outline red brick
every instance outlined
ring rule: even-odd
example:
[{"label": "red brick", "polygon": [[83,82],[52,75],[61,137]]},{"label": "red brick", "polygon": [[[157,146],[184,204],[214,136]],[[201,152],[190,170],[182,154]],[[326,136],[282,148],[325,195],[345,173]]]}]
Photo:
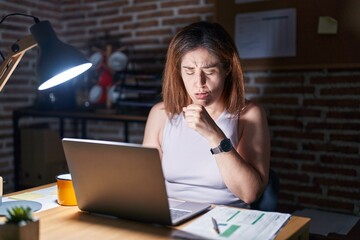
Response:
[{"label": "red brick", "polygon": [[345,85],[354,83],[358,84],[360,81],[360,76],[345,76],[331,77],[327,76],[325,77],[315,77],[311,78],[310,83],[313,84],[334,85],[333,84]]},{"label": "red brick", "polygon": [[320,140],[324,139],[324,134],[319,132],[311,132],[293,131],[280,131],[278,130],[273,132],[276,137],[293,139],[298,140],[298,139],[307,140]]},{"label": "red brick", "polygon": [[118,0],[109,2],[103,1],[94,0],[97,4],[97,8],[100,9],[109,9],[107,8],[116,9],[128,5],[128,0]]},{"label": "red brick", "polygon": [[301,117],[320,117],[322,112],[321,111],[316,109],[312,109],[296,108],[297,109],[291,108],[270,108],[269,111],[269,116],[271,117],[278,116],[282,116]]},{"label": "red brick", "polygon": [[305,183],[310,183],[311,178],[309,174],[307,174],[291,173],[288,169],[284,169],[288,171],[278,172],[279,178],[281,182],[294,182],[298,184],[300,183],[304,184]]},{"label": "red brick", "polygon": [[268,97],[261,96],[257,97],[254,97],[255,100],[259,102],[268,105],[275,105],[292,106],[298,106],[299,104],[299,99],[296,97]]},{"label": "red brick", "polygon": [[178,11],[178,12],[180,15],[195,14],[203,14],[210,13],[214,11],[214,7],[210,6],[211,7],[205,7],[189,8],[180,8]]},{"label": "red brick", "polygon": [[300,203],[304,206],[315,206],[320,207],[323,209],[329,209],[339,211],[343,211],[351,213],[354,211],[354,203],[344,202],[340,200],[332,200],[327,197],[316,197],[318,198],[313,197],[309,197],[299,196],[298,199]]},{"label": "red brick", "polygon": [[292,183],[288,183],[284,181],[281,181],[281,185],[280,187],[282,191],[287,192],[285,191],[291,192],[295,192],[296,195],[300,194],[299,193],[303,194],[304,193],[309,193],[321,195],[322,194],[322,190],[319,186],[306,184]]},{"label": "red brick", "polygon": [[271,145],[273,149],[283,148],[283,149],[291,151],[292,150],[297,150],[297,144],[296,142],[292,142],[284,140],[280,140],[276,139],[276,135],[271,141]]},{"label": "red brick", "polygon": [[360,124],[356,123],[349,123],[347,120],[346,123],[338,123],[320,122],[309,122],[306,126],[306,130],[345,130],[349,130],[360,129]]},{"label": "red brick", "polygon": [[90,26],[88,25],[92,26],[96,25],[97,21],[96,23],[96,20],[92,20],[88,19],[89,20],[85,20],[78,22],[73,22],[68,24],[68,27],[71,28],[76,28]]},{"label": "red brick", "polygon": [[301,166],[301,170],[305,171],[303,172],[308,172],[326,174],[331,174],[335,176],[336,175],[342,175],[352,177],[357,176],[357,172],[355,169],[351,168],[345,168],[333,167],[323,166],[319,164],[302,164]]},{"label": "red brick", "polygon": [[123,28],[129,30],[134,30],[144,28],[155,27],[159,25],[159,24],[158,20],[149,20],[147,21],[142,21],[124,24]]},{"label": "red brick", "polygon": [[198,16],[193,16],[195,17],[179,17],[167,19],[162,20],[164,26],[165,25],[188,25],[190,23],[199,21],[202,19]]},{"label": "red brick", "polygon": [[354,111],[333,111],[326,113],[327,118],[332,118],[342,120],[340,119],[351,120],[356,120],[360,119],[360,111],[357,111],[355,108]]},{"label": "red brick", "polygon": [[272,150],[271,153],[272,158],[283,159],[290,159],[292,162],[293,160],[300,161],[315,161],[315,156],[311,154],[302,152],[297,152],[291,151],[287,152],[283,152],[276,150]]},{"label": "red brick", "polygon": [[267,87],[264,89],[264,93],[265,95],[274,94],[281,95],[285,95],[294,94],[292,95],[301,94],[310,94],[314,93],[315,89],[314,87],[290,87],[292,86],[286,87],[280,87],[274,86],[276,87]]},{"label": "red brick", "polygon": [[66,6],[63,8],[64,14],[64,16],[67,16],[68,13],[75,13],[86,12],[90,12],[95,11],[95,9],[92,5],[88,5],[82,4],[80,5],[76,5]]},{"label": "red brick", "polygon": [[268,122],[270,126],[271,125],[272,128],[279,126],[282,127],[290,127],[298,129],[302,129],[304,123],[302,121],[296,120],[279,119],[275,119],[270,117],[269,118]]},{"label": "red brick", "polygon": [[154,10],[158,9],[157,8],[156,4],[150,4],[148,5],[142,5],[130,6],[124,7],[122,11],[124,12],[122,13],[135,13],[133,12],[139,13],[145,11]]},{"label": "red brick", "polygon": [[281,161],[277,161],[277,159],[271,159],[270,164],[272,168],[280,169],[284,169],[288,171],[293,170],[293,171],[297,171],[298,167],[298,165],[294,162],[286,161],[288,162]]},{"label": "red brick", "polygon": [[353,157],[339,156],[327,155],[324,155],[320,156],[320,162],[323,163],[330,164],[347,165],[359,165],[360,159],[359,157]]},{"label": "red brick", "polygon": [[353,191],[335,190],[330,189],[327,191],[327,195],[331,197],[344,198],[356,200],[360,199],[360,191],[358,190]]},{"label": "red brick", "polygon": [[349,142],[360,143],[360,134],[330,134],[329,140],[330,139],[332,141],[338,141]]},{"label": "red brick", "polygon": [[357,178],[350,180],[347,178],[341,178],[341,180],[338,176],[337,178],[333,177],[314,177],[313,181],[318,184],[320,185],[332,187],[341,187],[350,189],[354,189],[358,190],[360,187],[360,182]]},{"label": "red brick", "polygon": [[103,25],[117,23],[121,23],[128,22],[132,20],[132,17],[128,15],[123,15],[117,16],[115,15],[114,17],[108,18],[101,20],[100,19],[100,24]]},{"label": "red brick", "polygon": [[174,15],[173,11],[169,10],[159,10],[159,11],[147,13],[140,14],[136,17],[141,20],[142,19],[156,18],[163,17],[169,17]]},{"label": "red brick", "polygon": [[163,2],[160,4],[162,8],[172,8],[186,6],[196,5],[198,4],[198,0],[172,0],[174,1]]},{"label": "red brick", "polygon": [[357,108],[359,105],[359,101],[354,99],[348,99],[350,98],[346,99],[306,99],[303,101],[303,105],[306,107],[331,107],[352,108]]},{"label": "red brick", "polygon": [[[359,95],[360,93],[360,87],[348,87],[340,88],[328,87],[330,88],[325,88],[320,90],[320,94],[323,95],[327,96],[330,95],[335,96],[339,96],[343,97],[345,95]],[[355,97],[358,99],[358,96]],[[360,104],[360,99],[359,102]]]},{"label": "red brick", "polygon": [[116,9],[108,9],[110,10],[101,11],[97,11],[91,12],[87,14],[87,18],[91,18],[95,17],[98,18],[112,16],[116,16],[118,14],[118,10]]},{"label": "red brick", "polygon": [[127,40],[123,40],[124,45],[125,44],[132,45],[148,45],[155,44],[159,43],[159,40],[156,38],[149,38],[145,39],[139,39],[133,40],[131,39]]},{"label": "red brick", "polygon": [[155,29],[153,30],[149,30],[137,31],[135,35],[138,36],[144,37],[145,36],[154,36],[158,37],[163,35],[167,35],[171,34],[171,29]]},{"label": "red brick", "polygon": [[304,80],[303,79],[301,76],[287,76],[285,77],[258,77],[255,79],[255,83],[258,84],[265,84],[270,86],[272,85],[276,85],[280,84],[283,85],[285,84],[294,86],[302,86]]},{"label": "red brick", "polygon": [[344,146],[334,144],[322,143],[304,143],[302,144],[304,150],[317,151],[323,151],[341,153],[348,154],[352,153],[353,154],[357,154],[358,152],[358,147]]}]

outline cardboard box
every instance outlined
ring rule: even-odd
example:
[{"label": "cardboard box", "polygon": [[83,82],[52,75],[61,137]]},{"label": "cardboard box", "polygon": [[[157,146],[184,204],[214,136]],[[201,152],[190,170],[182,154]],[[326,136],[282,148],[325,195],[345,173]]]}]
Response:
[{"label": "cardboard box", "polygon": [[68,172],[66,161],[61,142],[58,132],[42,126],[43,127],[29,127],[20,129],[21,135],[21,143],[20,180],[19,182],[22,187],[32,187],[54,182],[56,181],[56,176]]}]

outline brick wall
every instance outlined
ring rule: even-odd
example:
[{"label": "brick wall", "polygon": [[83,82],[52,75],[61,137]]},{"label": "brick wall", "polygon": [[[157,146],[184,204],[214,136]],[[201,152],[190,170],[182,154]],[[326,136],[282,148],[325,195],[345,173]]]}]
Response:
[{"label": "brick wall", "polygon": [[282,208],[315,207],[349,213],[359,214],[360,183],[359,179],[360,149],[360,100],[359,96],[360,82],[360,71],[327,71],[320,71],[265,73],[247,72],[248,97],[261,102],[267,111],[271,133],[272,145],[272,151],[271,166],[279,173],[281,181],[280,203]]},{"label": "brick wall", "polygon": [[[13,73],[11,77],[0,94],[0,173],[6,181],[4,185],[4,191],[9,193],[13,188],[13,174],[14,170],[13,163],[13,141],[12,114],[13,110],[23,106],[27,106],[33,103],[36,95],[37,84],[34,72],[36,58],[38,50],[34,48],[25,53],[23,58]],[[42,20],[48,19],[53,23],[57,23],[56,19],[60,16],[56,7],[53,3],[45,1],[0,1],[0,12],[1,18],[7,14],[18,12],[37,16]],[[6,19],[0,26],[0,50],[5,57],[8,53],[7,49],[17,40],[22,38],[30,34],[29,28],[34,24],[33,19],[24,17],[13,16]]]},{"label": "brick wall", "polygon": [[[312,207],[359,215],[360,179],[360,100],[359,96],[360,82],[360,73],[357,69],[348,71],[332,70],[273,72],[247,72],[245,68],[248,98],[261,102],[267,111],[272,140],[272,154],[271,165],[281,176],[280,210],[287,211],[302,207]],[[127,46],[131,55],[144,71],[161,72],[168,42],[177,29],[193,21],[213,19],[214,0],[179,0],[175,1],[165,0],[161,1],[149,0],[116,0],[99,1],[85,0],[39,1],[21,0],[14,4],[9,1],[0,2],[1,15],[11,12],[25,12],[51,21],[60,38],[78,47],[86,54],[90,54],[91,50],[90,45],[94,40],[105,39],[116,42],[117,46]],[[13,163],[13,152],[11,116],[13,109],[31,104],[35,98],[37,84],[32,70],[35,64],[34,59],[37,50],[31,50],[27,54],[0,95],[0,174],[6,177],[9,182],[7,191],[11,190]],[[28,26],[32,24],[30,20],[18,18],[19,22],[8,20],[0,26],[0,48],[3,52],[16,38],[27,34]],[[106,139],[119,141],[123,140],[121,123],[92,122],[88,127],[89,138]],[[131,124],[131,142],[141,142],[144,124]],[[69,135],[73,123],[69,122]]]}]

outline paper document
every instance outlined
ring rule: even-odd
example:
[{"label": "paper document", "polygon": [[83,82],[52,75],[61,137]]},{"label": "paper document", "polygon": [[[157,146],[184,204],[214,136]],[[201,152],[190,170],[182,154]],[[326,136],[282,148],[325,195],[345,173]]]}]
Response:
[{"label": "paper document", "polygon": [[289,9],[283,9],[259,12],[238,14],[236,15],[235,30],[235,40],[237,48],[242,59],[268,58],[277,57],[291,57],[296,56],[296,11],[293,7]]},{"label": "paper document", "polygon": [[[208,212],[192,222],[183,229],[182,230],[202,237],[206,239],[245,239],[249,240],[256,239],[263,240],[270,239],[274,239],[276,235],[281,228],[288,220],[292,216],[288,214],[273,212],[268,212],[246,209],[241,209],[232,207],[218,206]],[[215,228],[214,224],[214,219],[217,225]]]},{"label": "paper document", "polygon": [[42,211],[59,206],[57,202],[57,186],[52,186],[50,187],[33,191],[29,192],[27,192],[3,198],[4,203],[5,202],[9,201],[24,200],[36,201],[42,204],[42,206],[39,212]]}]

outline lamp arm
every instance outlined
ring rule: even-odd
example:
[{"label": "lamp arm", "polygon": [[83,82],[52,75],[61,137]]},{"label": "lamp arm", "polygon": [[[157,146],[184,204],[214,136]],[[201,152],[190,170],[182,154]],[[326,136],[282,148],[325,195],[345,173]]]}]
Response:
[{"label": "lamp arm", "polygon": [[34,47],[38,45],[37,44],[32,35],[29,35],[19,40],[9,48],[9,52],[5,59],[1,65],[0,72],[0,92],[1,92],[4,86],[17,66],[20,61],[25,53],[25,52]]}]

